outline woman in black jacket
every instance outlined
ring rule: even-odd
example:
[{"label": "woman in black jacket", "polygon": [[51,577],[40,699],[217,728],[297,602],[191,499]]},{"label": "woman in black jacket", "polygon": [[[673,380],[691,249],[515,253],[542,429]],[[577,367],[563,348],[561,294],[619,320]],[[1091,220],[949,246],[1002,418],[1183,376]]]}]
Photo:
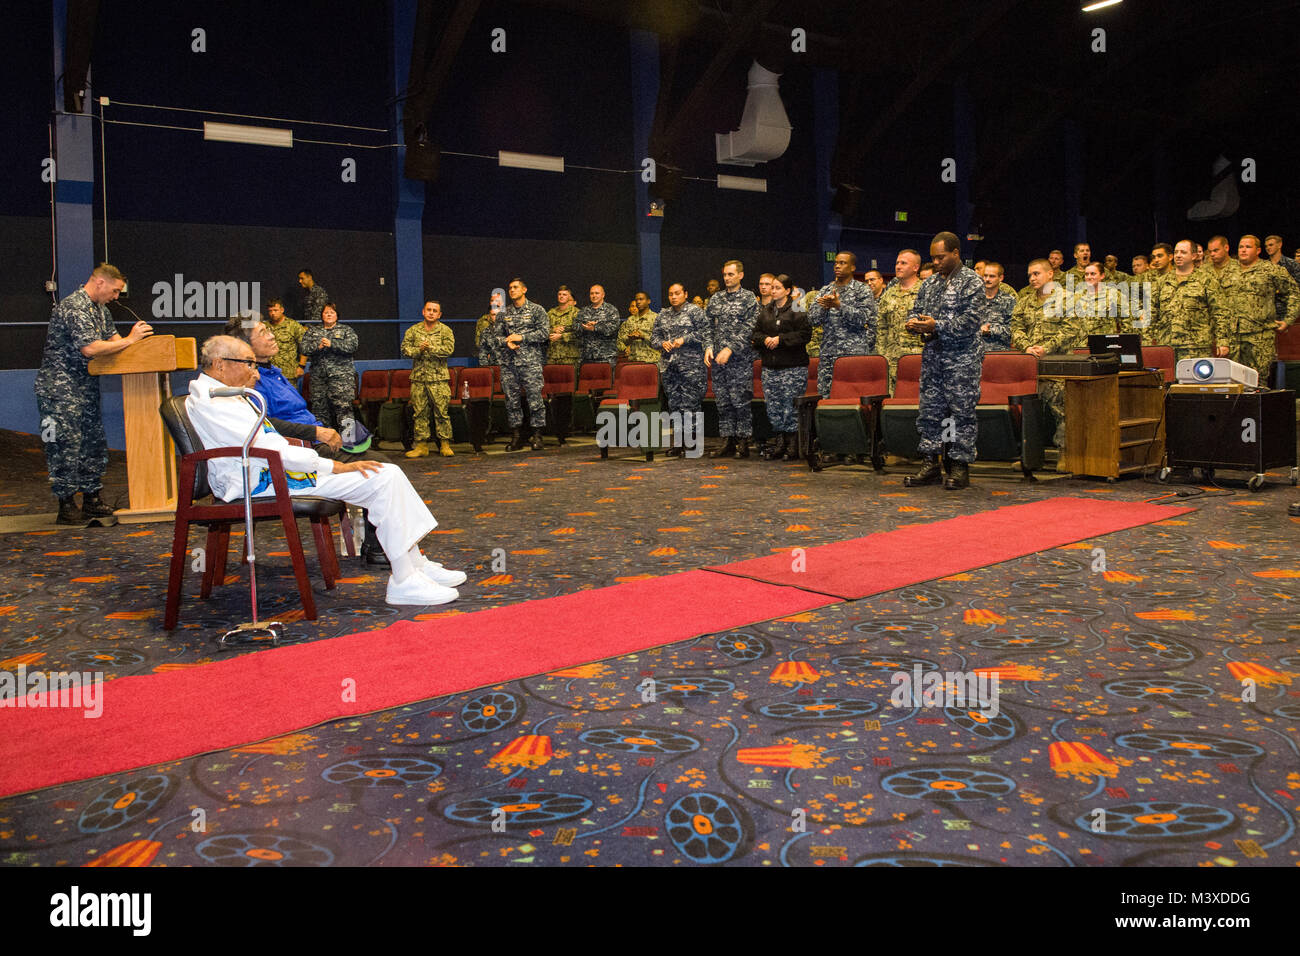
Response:
[{"label": "woman in black jacket", "polygon": [[806,392],[808,357],[805,347],[812,335],[806,312],[794,310],[790,292],[794,284],[788,275],[782,273],[773,279],[771,287],[771,302],[760,307],[752,342],[762,361],[762,384],[768,417],[775,434],[773,441],[763,453],[764,459],[773,460],[783,457],[788,461],[797,458],[797,415],[794,405],[795,400]]}]

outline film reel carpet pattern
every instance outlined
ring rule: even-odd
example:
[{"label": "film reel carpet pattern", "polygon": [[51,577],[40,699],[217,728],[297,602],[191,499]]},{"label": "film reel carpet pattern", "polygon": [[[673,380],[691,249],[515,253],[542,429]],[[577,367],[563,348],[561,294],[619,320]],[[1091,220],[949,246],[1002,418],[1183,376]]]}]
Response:
[{"label": "film reel carpet pattern", "polygon": [[[1299,864],[1300,570],[1285,490],[1204,499],[1194,513],[863,599],[347,720],[184,760],[0,800],[0,862],[7,866],[661,865],[666,866],[1295,866]],[[979,479],[969,493],[902,489],[900,476],[761,463],[590,461],[590,452],[548,450],[545,456],[458,458],[408,470],[440,519],[434,557],[472,574],[451,614],[838,540],[1061,493],[1138,501],[1167,491],[1138,481],[1041,487]],[[169,525],[6,536],[0,578],[0,670],[97,671],[110,679],[210,661],[213,636],[247,616],[247,583],[235,575],[206,602],[188,598],[175,633],[159,628]],[[422,614],[382,605],[383,578],[344,560],[345,583],[330,593],[317,587],[319,621],[289,620],[292,641],[315,641]],[[897,675],[997,676],[997,710],[901,694]],[[267,533],[259,582],[264,614],[298,607],[281,539]],[[42,483],[12,464],[26,438],[3,437],[11,493],[39,501]]]}]

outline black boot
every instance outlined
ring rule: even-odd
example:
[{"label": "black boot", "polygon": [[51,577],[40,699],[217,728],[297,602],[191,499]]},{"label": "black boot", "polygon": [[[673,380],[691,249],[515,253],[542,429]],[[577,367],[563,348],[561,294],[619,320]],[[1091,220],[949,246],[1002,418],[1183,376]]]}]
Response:
[{"label": "black boot", "polygon": [[778,461],[782,460],[787,453],[789,447],[787,434],[782,432],[776,434],[769,448],[768,453],[765,457],[769,460]]},{"label": "black boot", "polygon": [[66,525],[83,525],[87,522],[82,511],[77,504],[75,496],[70,496],[59,499],[59,509],[55,524]]},{"label": "black boot", "polygon": [[365,564],[373,566],[390,567],[390,562],[377,537],[376,527],[370,522],[367,512],[363,511],[362,515],[364,523],[364,539],[360,551],[360,556]]},{"label": "black boot", "polygon": [[544,447],[540,428],[534,429],[530,445],[531,449],[535,451],[542,451]]},{"label": "black boot", "polygon": [[937,483],[941,479],[942,471],[937,455],[926,457],[922,467],[916,475],[904,477],[904,487],[915,487]]},{"label": "black boot", "polygon": [[684,448],[678,445],[671,445],[665,449],[664,454],[666,458],[684,457]]},{"label": "black boot", "polygon": [[735,456],[736,459],[745,459],[750,457],[750,443],[748,437],[743,437],[739,439]]},{"label": "black boot", "polygon": [[794,461],[798,459],[798,434],[795,432],[785,434],[787,440],[783,457],[785,461]]},{"label": "black boot", "polygon": [[968,464],[964,462],[953,462],[951,466],[950,473],[944,484],[945,490],[960,490],[969,487],[969,473]]},{"label": "black boot", "polygon": [[713,459],[731,457],[736,453],[736,439],[733,437],[727,437],[726,441],[723,447],[710,453],[709,457]]},{"label": "black boot", "polygon": [[524,443],[519,427],[512,429],[512,439],[507,445],[505,450],[509,452],[520,450],[524,447]]},{"label": "black boot", "polygon": [[83,492],[81,513],[88,519],[110,517],[114,514],[114,510],[103,502],[97,492],[93,493]]}]

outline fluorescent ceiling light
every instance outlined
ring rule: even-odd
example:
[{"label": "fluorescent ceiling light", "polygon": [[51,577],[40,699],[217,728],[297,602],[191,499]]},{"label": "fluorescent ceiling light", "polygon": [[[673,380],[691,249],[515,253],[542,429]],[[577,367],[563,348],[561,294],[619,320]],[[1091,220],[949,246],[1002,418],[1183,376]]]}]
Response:
[{"label": "fluorescent ceiling light", "polygon": [[499,166],[543,171],[564,172],[564,158],[560,156],[552,156],[504,151],[498,151]]},{"label": "fluorescent ceiling light", "polygon": [[767,179],[761,179],[720,174],[717,177],[717,187],[722,188],[767,193]]},{"label": "fluorescent ceiling light", "polygon": [[1087,5],[1082,8],[1082,12],[1091,12],[1120,3],[1122,0],[1097,0],[1099,1]]},{"label": "fluorescent ceiling light", "polygon": [[293,130],[212,122],[204,121],[204,140],[282,147],[293,147]]}]

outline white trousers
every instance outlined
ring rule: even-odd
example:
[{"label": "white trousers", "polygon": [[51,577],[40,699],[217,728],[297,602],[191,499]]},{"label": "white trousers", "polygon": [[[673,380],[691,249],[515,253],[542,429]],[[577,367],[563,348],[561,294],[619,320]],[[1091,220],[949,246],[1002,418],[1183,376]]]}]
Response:
[{"label": "white trousers", "polygon": [[385,554],[391,559],[404,554],[437,526],[437,522],[402,470],[392,463],[383,463],[377,472],[319,475],[316,488],[293,489],[294,494],[339,499],[367,510]]}]

